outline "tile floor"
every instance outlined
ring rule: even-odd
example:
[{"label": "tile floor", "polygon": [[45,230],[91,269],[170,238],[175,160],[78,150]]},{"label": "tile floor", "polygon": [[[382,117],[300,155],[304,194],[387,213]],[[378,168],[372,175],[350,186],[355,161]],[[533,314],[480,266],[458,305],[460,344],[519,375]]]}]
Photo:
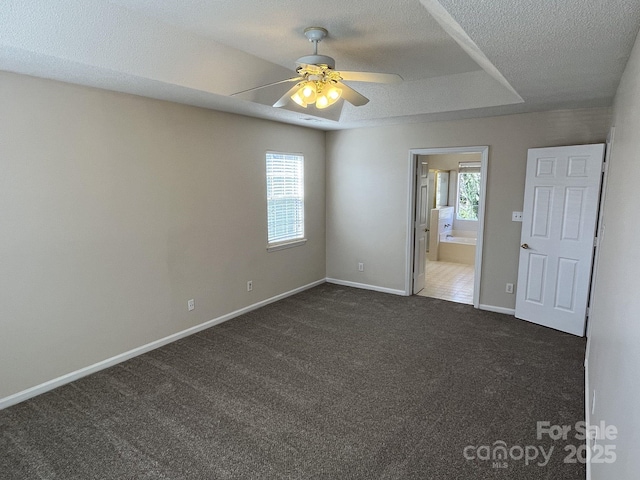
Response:
[{"label": "tile floor", "polygon": [[473,304],[474,274],[474,266],[455,263],[436,261],[426,261],[426,281],[425,288],[417,295],[441,299],[468,304]]}]

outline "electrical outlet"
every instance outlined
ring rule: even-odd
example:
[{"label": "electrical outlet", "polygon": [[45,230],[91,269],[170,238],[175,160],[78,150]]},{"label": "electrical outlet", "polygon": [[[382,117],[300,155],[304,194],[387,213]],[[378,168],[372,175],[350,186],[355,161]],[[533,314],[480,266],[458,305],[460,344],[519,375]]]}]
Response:
[{"label": "electrical outlet", "polygon": [[195,301],[194,299],[190,299],[189,301],[188,299],[188,311],[190,311],[194,310],[195,306]]},{"label": "electrical outlet", "polygon": [[364,263],[358,263],[358,271],[363,272],[364,270]]},{"label": "electrical outlet", "polygon": [[518,212],[514,211],[513,213],[512,211],[512,221],[517,222],[522,222],[523,220],[523,212]]},{"label": "electrical outlet", "polygon": [[506,293],[513,294],[514,292],[514,284],[510,283],[507,283],[506,286],[506,290],[505,288]]},{"label": "electrical outlet", "polygon": [[247,290],[248,292],[252,291],[253,285],[251,280],[249,281],[247,281]]}]

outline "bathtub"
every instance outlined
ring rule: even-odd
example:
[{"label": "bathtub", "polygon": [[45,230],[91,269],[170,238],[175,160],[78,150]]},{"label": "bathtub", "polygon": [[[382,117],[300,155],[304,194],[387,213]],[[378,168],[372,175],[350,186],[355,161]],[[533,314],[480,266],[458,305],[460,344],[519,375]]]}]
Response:
[{"label": "bathtub", "polygon": [[476,245],[477,238],[473,237],[449,235],[448,235],[441,239],[441,242],[448,243],[471,245]]},{"label": "bathtub", "polygon": [[476,240],[475,232],[460,232],[452,231],[451,234],[441,234],[438,247],[438,260],[441,261],[465,264],[474,265],[475,261]]}]

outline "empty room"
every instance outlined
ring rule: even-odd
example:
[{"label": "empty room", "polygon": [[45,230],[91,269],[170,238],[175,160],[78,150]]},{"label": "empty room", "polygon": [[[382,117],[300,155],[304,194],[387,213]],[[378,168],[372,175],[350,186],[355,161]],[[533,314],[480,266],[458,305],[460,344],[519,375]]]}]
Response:
[{"label": "empty room", "polygon": [[636,480],[639,471],[640,319],[639,189],[640,165],[640,4],[636,0],[547,2],[421,0],[336,2],[83,0],[6,0],[0,7],[0,478],[5,479],[379,479],[541,479]]}]

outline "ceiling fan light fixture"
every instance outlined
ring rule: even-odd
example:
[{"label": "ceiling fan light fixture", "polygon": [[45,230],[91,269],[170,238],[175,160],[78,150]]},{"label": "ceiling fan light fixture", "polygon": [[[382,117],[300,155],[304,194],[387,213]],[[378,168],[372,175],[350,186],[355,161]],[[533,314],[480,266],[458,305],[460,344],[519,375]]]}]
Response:
[{"label": "ceiling fan light fixture", "polygon": [[342,81],[347,81],[391,84],[403,81],[399,75],[394,74],[367,72],[335,71],[335,59],[330,57],[318,54],[318,43],[327,36],[327,30],[321,27],[310,27],[304,30],[306,38],[315,45],[313,54],[301,57],[297,60],[295,69],[297,76],[284,80],[242,91],[232,95],[236,95],[283,83],[296,82],[294,86],[286,91],[272,106],[276,108],[285,107],[292,100],[298,105],[305,108],[310,104],[315,105],[319,109],[324,109],[338,102],[341,98],[352,105],[357,107],[365,105],[369,102],[367,98]]},{"label": "ceiling fan light fixture", "polygon": [[316,108],[321,109],[327,108],[337,102],[340,98],[343,90],[337,87],[326,80],[322,81],[316,80],[308,80],[303,82],[290,98],[297,104],[304,108],[311,104],[315,104]]}]

